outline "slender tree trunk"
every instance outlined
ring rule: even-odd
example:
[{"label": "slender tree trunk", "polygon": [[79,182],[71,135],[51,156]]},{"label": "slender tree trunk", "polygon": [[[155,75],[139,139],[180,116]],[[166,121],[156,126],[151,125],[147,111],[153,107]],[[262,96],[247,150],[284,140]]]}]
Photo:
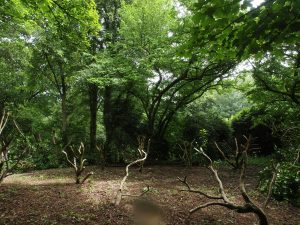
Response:
[{"label": "slender tree trunk", "polygon": [[94,84],[89,84],[89,97],[90,115],[90,152],[96,152],[96,147],[97,129],[97,117],[98,99],[98,86]]},{"label": "slender tree trunk", "polygon": [[1,100],[0,105],[0,116],[1,116],[3,112],[5,107],[4,104],[5,101],[2,102]]},{"label": "slender tree trunk", "polygon": [[67,92],[65,83],[63,79],[62,80],[62,86],[61,97],[61,101],[62,119],[62,141],[63,147],[66,147],[69,143],[68,144],[69,140],[67,131],[68,127],[68,120],[67,103]]},{"label": "slender tree trunk", "polygon": [[148,120],[147,131],[147,135],[149,138],[153,137],[154,133],[154,119],[150,118]]},{"label": "slender tree trunk", "polygon": [[106,86],[104,92],[104,96],[103,115],[104,125],[105,127],[106,139],[104,147],[104,151],[109,155],[111,156],[111,148],[112,130],[112,125],[111,116],[112,118],[111,111],[111,102],[112,88],[108,86]]}]

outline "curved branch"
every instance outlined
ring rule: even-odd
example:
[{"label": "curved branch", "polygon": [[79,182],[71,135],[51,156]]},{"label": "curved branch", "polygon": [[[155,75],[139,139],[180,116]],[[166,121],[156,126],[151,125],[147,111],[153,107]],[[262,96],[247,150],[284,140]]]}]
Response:
[{"label": "curved branch", "polygon": [[185,176],[184,179],[182,179],[178,177],[177,179],[187,187],[187,190],[180,190],[183,191],[194,193],[196,193],[204,196],[210,199],[224,199],[220,196],[212,196],[205,193],[199,190],[195,190],[191,188],[187,181],[187,176]]},{"label": "curved branch", "polygon": [[121,182],[119,188],[116,198],[115,203],[115,205],[119,205],[123,195],[122,194],[122,190],[123,192],[124,185],[129,175],[129,168],[134,165],[142,162],[146,160],[148,154],[142,149],[138,148],[138,150],[141,155],[143,154],[143,158],[138,159],[130,163],[126,166],[125,171],[126,173]]},{"label": "curved branch", "polygon": [[6,113],[5,109],[3,112],[2,118],[1,116],[0,127],[0,136],[3,131],[7,123],[9,117],[9,113]]},{"label": "curved branch", "polygon": [[223,200],[227,203],[233,204],[229,201],[229,200],[224,190],[223,184],[220,178],[219,177],[217,170],[215,170],[213,166],[213,162],[210,157],[206,154],[202,148],[200,146],[200,150],[196,148],[194,148],[194,149],[205,157],[209,162],[210,163],[208,167],[214,175],[214,176],[218,183],[220,190],[219,190]]}]

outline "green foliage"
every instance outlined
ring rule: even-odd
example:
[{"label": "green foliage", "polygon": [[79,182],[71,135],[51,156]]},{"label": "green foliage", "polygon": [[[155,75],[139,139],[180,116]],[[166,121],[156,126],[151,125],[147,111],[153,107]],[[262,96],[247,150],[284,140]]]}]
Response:
[{"label": "green foliage", "polygon": [[294,162],[297,157],[298,151],[299,151],[298,148],[285,146],[284,148],[280,148],[276,147],[275,152],[273,155],[273,158],[278,162]]},{"label": "green foliage", "polygon": [[[136,135],[145,134],[153,138],[150,160],[160,158],[177,160],[179,152],[176,146],[179,142],[196,140],[214,158],[218,158],[213,141],[224,143],[231,139],[232,132],[228,124],[231,119],[235,135],[252,134],[257,137],[262,150],[269,153],[276,144],[283,149],[295,149],[299,147],[299,44],[299,5],[298,1],[266,1],[260,6],[253,8],[250,1],[240,0],[210,1],[132,0],[73,0],[4,0],[0,6],[0,110],[9,109],[20,126],[30,145],[30,152],[19,170],[26,170],[30,167],[41,169],[63,166],[61,150],[69,141],[76,145],[82,141],[89,147],[91,130],[91,105],[90,85],[95,86],[94,96],[96,143],[104,143],[108,160],[112,162],[127,162],[131,157],[135,157]],[[0,144],[12,139],[11,156],[16,157],[23,147],[22,139],[14,133],[13,125],[9,123]],[[241,60],[248,60],[253,67],[242,80],[237,77],[241,70],[232,71]],[[100,155],[95,150],[87,151],[88,162],[97,163]],[[285,154],[285,150],[280,150],[280,154]],[[194,158],[199,161],[196,152]]]},{"label": "green foliage", "polygon": [[247,161],[248,164],[254,166],[258,166],[263,168],[270,163],[270,162],[272,158],[269,156],[255,156],[257,155],[252,156],[250,155]]},{"label": "green foliage", "polygon": [[246,96],[241,92],[240,91],[224,87],[225,88],[220,88],[220,90],[212,92],[209,92],[199,101],[201,105],[202,103],[203,110],[208,111],[212,114],[216,114],[221,118],[225,118],[223,119],[229,120],[232,116],[246,108],[251,106]]},{"label": "green foliage", "polygon": [[[272,189],[272,194],[274,198],[280,201],[286,200],[299,207],[300,207],[300,165],[286,162],[280,164],[280,166],[276,175],[276,179],[274,185]],[[265,192],[268,188],[268,184],[272,175],[272,168],[267,167],[261,172],[260,177],[261,181],[260,186],[260,190]]]},{"label": "green foliage", "polygon": [[114,118],[110,125],[110,127],[112,134],[110,146],[111,150],[107,160],[113,162],[122,162],[127,161],[130,156],[131,155],[135,156],[137,143],[137,137],[145,132],[144,129],[144,121],[142,117],[142,113],[137,107],[137,102],[125,96],[125,98],[115,98],[112,104],[110,115],[113,119]]},{"label": "green foliage", "polygon": [[299,104],[300,92],[299,86],[300,72],[299,74],[300,61],[299,48],[295,45],[288,45],[284,44],[276,47],[276,49],[274,48],[272,52],[265,54],[263,60],[258,60],[254,61],[252,74],[256,85],[250,89],[249,94],[252,99],[261,104],[266,103],[271,105],[278,105],[278,103],[285,104],[290,108],[293,109]]},{"label": "green foliage", "polygon": [[273,137],[272,130],[272,124],[270,123],[260,121],[256,119],[265,114],[264,110],[257,108],[253,107],[251,108],[245,109],[241,111],[235,115],[231,118],[231,125],[233,130],[233,134],[240,142],[244,140],[243,135],[247,135],[251,134],[255,138],[253,143],[256,147],[255,151],[252,151],[252,153],[264,155],[268,155],[274,152],[275,146],[281,144],[280,140],[274,136]]},{"label": "green foliage", "polygon": [[[251,1],[233,0],[227,0],[223,1],[217,0],[207,1],[203,0],[199,0],[194,5],[190,6],[192,13],[192,19],[194,23],[192,31],[192,37],[190,40],[190,47],[198,46],[200,51],[215,52],[220,57],[233,57],[238,56],[247,59],[251,53],[260,56],[267,50],[271,50],[273,46],[279,43],[296,43],[299,38],[299,26],[296,25],[299,21],[299,1],[288,1],[282,0],[266,1],[256,8],[251,7]],[[209,43],[205,40],[211,40]],[[224,46],[226,50],[224,52]]]},{"label": "green foliage", "polygon": [[[200,105],[195,104],[185,109],[184,113],[177,118],[170,126],[169,130],[170,132],[167,137],[170,143],[174,145],[172,148],[172,157],[178,157],[181,153],[178,144],[181,144],[182,141],[186,141],[190,142],[194,141],[197,147],[201,147],[205,149],[210,156],[215,159],[220,157],[215,147],[214,142],[225,142],[229,143],[231,139],[232,131],[227,123],[221,118],[216,114],[209,110],[206,106],[206,104]],[[193,159],[199,163],[201,159],[200,155],[195,151],[193,153]]]},{"label": "green foliage", "polygon": [[164,45],[167,40],[168,34],[174,25],[175,21],[172,9],[172,2],[168,0],[136,0],[129,4],[123,3],[120,14],[121,16],[121,24],[120,35],[125,39],[127,44],[128,44],[127,48],[130,47],[136,48],[131,52],[139,55],[140,56],[146,56],[150,53],[160,53],[163,49]]},{"label": "green foliage", "polygon": [[41,143],[36,147],[35,151],[32,151],[30,155],[30,156],[29,160],[27,156],[26,161],[32,162],[33,168],[30,169],[41,169],[58,168],[64,165],[63,155],[61,153],[59,148],[55,148],[52,144],[46,143]]}]

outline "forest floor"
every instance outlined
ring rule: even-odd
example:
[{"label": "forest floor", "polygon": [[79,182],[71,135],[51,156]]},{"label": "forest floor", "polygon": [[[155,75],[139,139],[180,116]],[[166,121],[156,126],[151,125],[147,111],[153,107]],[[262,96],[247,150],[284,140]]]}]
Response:
[{"label": "forest floor", "polygon": [[[88,167],[87,170],[96,172],[91,180],[85,184],[81,185],[74,184],[72,169],[54,169],[13,175],[7,178],[0,186],[0,224],[47,224],[52,225],[59,224],[88,224],[115,225],[119,224],[134,225],[133,197],[124,197],[118,207],[112,204],[121,180],[124,174],[124,168],[118,167],[106,168],[103,172],[100,168]],[[217,193],[216,183],[211,174],[206,168],[198,167],[187,169],[183,167],[155,166],[144,168],[143,174],[138,173],[137,168],[132,169],[124,191],[133,195],[138,195],[148,184],[152,190],[144,195],[155,202],[160,208],[162,224],[174,225],[184,224],[188,214],[188,210],[202,203],[210,201],[196,194],[178,191],[184,188],[176,178],[187,175],[190,183],[193,187],[197,187],[212,194]],[[200,210],[191,217],[190,225],[211,225],[220,224],[250,225],[259,224],[253,214],[239,214],[221,207],[211,207]],[[300,224],[300,210],[286,203],[271,202],[266,212],[272,225],[293,225]],[[230,199],[236,202],[241,201],[237,186],[238,174],[229,168],[223,167],[219,171],[226,189],[230,195]],[[256,191],[259,168],[253,166],[248,169],[246,186],[251,196],[257,201],[264,202],[264,197]]]}]

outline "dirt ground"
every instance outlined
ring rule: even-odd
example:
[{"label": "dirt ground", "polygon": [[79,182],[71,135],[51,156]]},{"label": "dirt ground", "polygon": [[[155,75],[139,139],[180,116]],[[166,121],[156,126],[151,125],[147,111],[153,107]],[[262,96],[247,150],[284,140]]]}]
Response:
[{"label": "dirt ground", "polygon": [[[124,174],[124,167],[114,167],[108,168],[103,171],[99,168],[89,167],[86,172],[94,170],[95,174],[91,180],[85,184],[81,185],[74,184],[72,169],[56,169],[13,175],[7,178],[0,186],[0,224],[46,224],[53,225],[70,224],[131,225],[135,224],[133,205],[136,198],[124,196],[119,207],[112,204],[121,179]],[[161,224],[175,225],[186,224],[189,209],[209,201],[205,197],[190,193],[179,191],[185,187],[175,178],[187,175],[190,183],[193,187],[197,187],[211,194],[217,193],[216,183],[211,174],[205,167],[195,167],[188,169],[181,167],[154,166],[145,168],[143,174],[138,173],[137,168],[133,168],[127,182],[125,192],[132,195],[139,195],[149,184],[150,190],[145,196],[155,202],[161,215]],[[240,214],[217,206],[203,209],[192,215],[190,225],[219,225],[223,224],[250,225],[259,224],[254,214]],[[271,225],[295,225],[300,224],[300,210],[286,203],[280,203],[272,201],[266,211]],[[228,168],[220,168],[219,172],[226,189],[230,195],[230,199],[236,202],[242,201],[237,188],[238,174]],[[264,202],[264,197],[255,190],[258,183],[258,168],[248,168],[246,186],[252,198],[259,202]]]}]

